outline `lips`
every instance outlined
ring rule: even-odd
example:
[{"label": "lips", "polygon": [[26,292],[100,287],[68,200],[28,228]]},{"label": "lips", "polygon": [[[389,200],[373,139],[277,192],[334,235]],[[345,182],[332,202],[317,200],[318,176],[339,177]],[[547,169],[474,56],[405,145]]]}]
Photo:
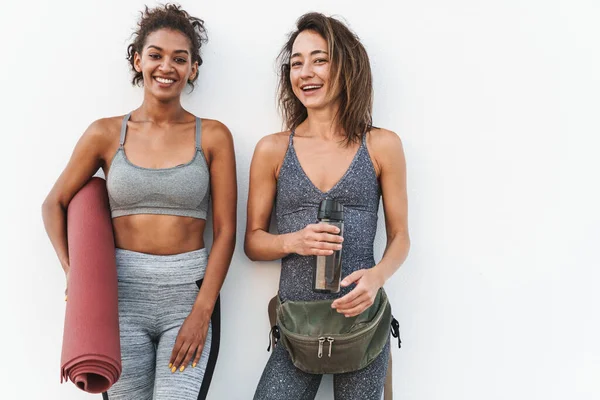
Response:
[{"label": "lips", "polygon": [[302,90],[305,92],[311,92],[319,89],[324,85],[320,84],[305,84],[301,86],[301,90]]},{"label": "lips", "polygon": [[155,76],[154,79],[158,82],[165,85],[169,85],[174,83],[177,82],[173,79],[169,78],[159,77]]}]

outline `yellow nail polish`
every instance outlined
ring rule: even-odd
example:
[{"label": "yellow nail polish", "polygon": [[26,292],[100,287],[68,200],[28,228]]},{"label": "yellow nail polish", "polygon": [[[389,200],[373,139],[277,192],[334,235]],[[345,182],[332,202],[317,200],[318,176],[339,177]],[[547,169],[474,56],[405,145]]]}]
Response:
[{"label": "yellow nail polish", "polygon": [[180,372],[183,372],[185,368],[185,366],[181,366],[180,368]]},{"label": "yellow nail polish", "polygon": [[172,368],[172,363],[169,363],[169,368]]},{"label": "yellow nail polish", "polygon": [[171,370],[172,374],[173,373],[176,371],[176,367],[174,365]]},{"label": "yellow nail polish", "polygon": [[194,364],[193,362],[192,367],[195,368],[197,364],[195,362]]}]

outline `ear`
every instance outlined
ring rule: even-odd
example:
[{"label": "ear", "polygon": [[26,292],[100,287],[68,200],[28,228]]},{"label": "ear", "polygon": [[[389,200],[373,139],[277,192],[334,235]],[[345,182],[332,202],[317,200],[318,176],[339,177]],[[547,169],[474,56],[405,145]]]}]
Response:
[{"label": "ear", "polygon": [[196,77],[198,72],[198,63],[196,60],[192,66],[192,71],[189,78],[189,81],[193,81]]},{"label": "ear", "polygon": [[135,52],[134,57],[134,67],[137,72],[141,72],[142,71],[141,64],[141,57],[139,53],[137,52]]}]

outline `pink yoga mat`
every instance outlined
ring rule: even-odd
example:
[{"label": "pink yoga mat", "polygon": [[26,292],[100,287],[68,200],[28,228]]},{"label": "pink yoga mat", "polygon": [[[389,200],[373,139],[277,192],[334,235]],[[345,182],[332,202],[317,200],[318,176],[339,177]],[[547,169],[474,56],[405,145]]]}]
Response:
[{"label": "pink yoga mat", "polygon": [[61,362],[61,382],[71,380],[79,388],[90,393],[100,393],[105,391],[117,381],[121,373],[121,359],[119,333],[117,277],[115,259],[115,247],[110,213],[105,181],[100,178],[92,178],[75,196],[70,203],[67,214],[68,242],[70,266]]}]

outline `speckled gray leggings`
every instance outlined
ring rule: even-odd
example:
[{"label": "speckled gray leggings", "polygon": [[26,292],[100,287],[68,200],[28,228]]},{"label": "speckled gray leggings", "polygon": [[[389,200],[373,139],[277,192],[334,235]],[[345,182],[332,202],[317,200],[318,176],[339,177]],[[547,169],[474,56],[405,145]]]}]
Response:
[{"label": "speckled gray leggings", "polygon": [[[280,344],[275,347],[263,372],[254,396],[254,400],[314,400],[323,375],[305,373],[294,366],[285,348]],[[386,345],[379,356],[365,368],[358,371],[334,375],[333,379],[335,400],[381,400],[384,386],[390,352],[390,340]]]}]

